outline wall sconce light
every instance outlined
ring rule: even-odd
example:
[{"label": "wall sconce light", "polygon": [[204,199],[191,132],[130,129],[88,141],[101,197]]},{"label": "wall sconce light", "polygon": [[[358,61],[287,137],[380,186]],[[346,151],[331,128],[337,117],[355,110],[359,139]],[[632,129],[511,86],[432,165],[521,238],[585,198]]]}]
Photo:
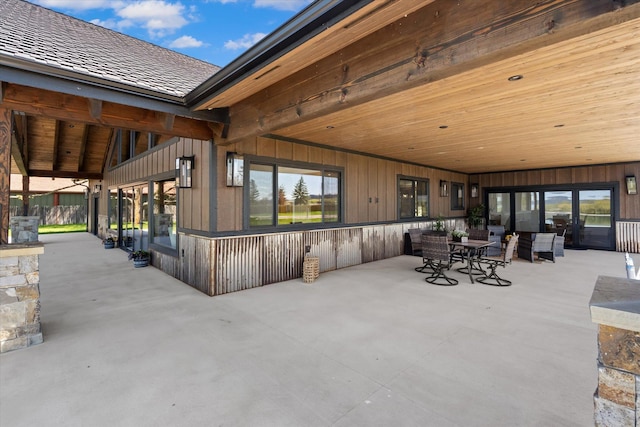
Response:
[{"label": "wall sconce light", "polygon": [[471,192],[471,197],[473,198],[477,198],[478,196],[479,188],[478,184],[471,184],[470,190]]},{"label": "wall sconce light", "polygon": [[243,156],[238,154],[234,152],[228,152],[226,156],[226,185],[228,186],[243,187],[243,171],[244,165]]},{"label": "wall sconce light", "polygon": [[625,179],[626,182],[627,194],[632,195],[633,193],[633,195],[637,194],[637,186],[636,177],[634,176],[626,176]]},{"label": "wall sconce light", "polygon": [[192,188],[192,171],[195,167],[194,166],[194,156],[184,156],[176,159],[176,188]]},{"label": "wall sconce light", "polygon": [[100,193],[101,191],[101,184],[95,184],[94,187],[93,192],[96,193]]},{"label": "wall sconce light", "polygon": [[443,180],[441,180],[440,183],[440,196],[443,197],[448,197],[449,193],[448,182]]}]

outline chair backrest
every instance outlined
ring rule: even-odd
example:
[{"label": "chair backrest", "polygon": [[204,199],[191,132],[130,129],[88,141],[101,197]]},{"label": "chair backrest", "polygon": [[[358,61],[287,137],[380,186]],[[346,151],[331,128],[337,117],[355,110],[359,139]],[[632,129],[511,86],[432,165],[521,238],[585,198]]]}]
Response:
[{"label": "chair backrest", "polygon": [[423,258],[433,260],[445,261],[449,262],[450,256],[450,250],[448,241],[446,235],[426,234],[422,234],[422,248]]},{"label": "chair backrest", "polygon": [[514,253],[517,247],[519,235],[514,234],[510,239],[507,245],[504,256],[504,262],[507,263],[511,263],[513,256]]},{"label": "chair backrest", "polygon": [[417,228],[407,229],[410,238],[412,249],[413,251],[418,250],[422,248],[422,230]]},{"label": "chair backrest", "polygon": [[487,228],[487,230],[475,229],[470,229],[469,231],[468,229],[469,236],[467,237],[471,240],[488,240],[490,232]]},{"label": "chair backrest", "polygon": [[554,242],[556,235],[555,233],[536,233],[535,239],[533,243],[533,252],[549,252],[554,250]]},{"label": "chair backrest", "polygon": [[490,235],[493,235],[500,236],[501,240],[505,235],[505,229],[504,225],[489,225],[488,224],[487,229],[490,233]]}]

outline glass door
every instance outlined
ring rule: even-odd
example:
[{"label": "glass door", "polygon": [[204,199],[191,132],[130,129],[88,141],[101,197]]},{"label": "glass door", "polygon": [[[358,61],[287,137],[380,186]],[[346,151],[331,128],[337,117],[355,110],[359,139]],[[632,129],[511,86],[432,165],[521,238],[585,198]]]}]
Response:
[{"label": "glass door", "polygon": [[559,235],[565,235],[565,247],[573,247],[573,213],[574,209],[573,198],[573,191],[567,190],[565,191],[548,191],[544,192],[545,209],[544,213],[545,225],[545,232],[555,232]]},{"label": "glass door", "polygon": [[597,249],[611,249],[614,239],[613,234],[612,203],[611,190],[607,189],[600,190],[577,190],[576,193],[577,200],[579,201],[574,222],[574,232],[577,236],[577,245]]},{"label": "glass door", "polygon": [[122,247],[129,251],[144,250],[148,250],[148,244],[149,240],[148,231],[148,185],[140,185],[123,189],[121,193],[122,201],[122,238],[123,242]]}]

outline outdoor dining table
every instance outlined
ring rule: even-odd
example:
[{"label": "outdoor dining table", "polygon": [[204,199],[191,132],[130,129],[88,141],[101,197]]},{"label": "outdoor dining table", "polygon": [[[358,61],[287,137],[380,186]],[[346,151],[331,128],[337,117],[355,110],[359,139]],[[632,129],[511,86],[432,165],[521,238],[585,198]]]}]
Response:
[{"label": "outdoor dining table", "polygon": [[462,254],[467,261],[467,265],[466,269],[468,273],[471,283],[475,283],[473,277],[473,258],[479,255],[481,249],[492,245],[496,242],[491,241],[479,240],[468,240],[464,242],[460,241],[456,241],[450,240],[449,244],[453,252],[457,248],[461,248]]}]

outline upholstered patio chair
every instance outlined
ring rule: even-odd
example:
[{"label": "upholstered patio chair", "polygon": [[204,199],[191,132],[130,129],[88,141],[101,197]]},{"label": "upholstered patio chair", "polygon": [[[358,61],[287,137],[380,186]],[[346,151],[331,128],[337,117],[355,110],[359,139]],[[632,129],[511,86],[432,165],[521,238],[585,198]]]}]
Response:
[{"label": "upholstered patio chair", "polygon": [[445,286],[450,286],[459,284],[457,280],[449,277],[445,274],[445,270],[449,270],[451,265],[450,250],[450,246],[446,235],[430,234],[422,234],[422,247],[423,259],[428,261],[429,268],[432,268],[432,273],[424,279],[429,283]]},{"label": "upholstered patio chair", "polygon": [[486,256],[500,256],[502,253],[502,242],[505,238],[505,234],[506,234],[504,225],[488,225],[486,229],[490,232],[488,240],[494,242],[494,244],[486,248]]},{"label": "upholstered patio chair", "polygon": [[557,236],[556,233],[536,233],[535,239],[532,246],[532,252],[534,255],[537,254],[539,258],[550,260],[555,263],[555,240]]},{"label": "upholstered patio chair", "polygon": [[495,270],[499,267],[505,267],[512,262],[512,259],[518,243],[518,236],[514,234],[509,241],[506,249],[504,253],[501,257],[489,256],[481,257],[478,262],[481,264],[486,264],[489,268],[484,276],[476,279],[478,282],[489,285],[498,286],[510,286],[512,282],[499,276]]}]

